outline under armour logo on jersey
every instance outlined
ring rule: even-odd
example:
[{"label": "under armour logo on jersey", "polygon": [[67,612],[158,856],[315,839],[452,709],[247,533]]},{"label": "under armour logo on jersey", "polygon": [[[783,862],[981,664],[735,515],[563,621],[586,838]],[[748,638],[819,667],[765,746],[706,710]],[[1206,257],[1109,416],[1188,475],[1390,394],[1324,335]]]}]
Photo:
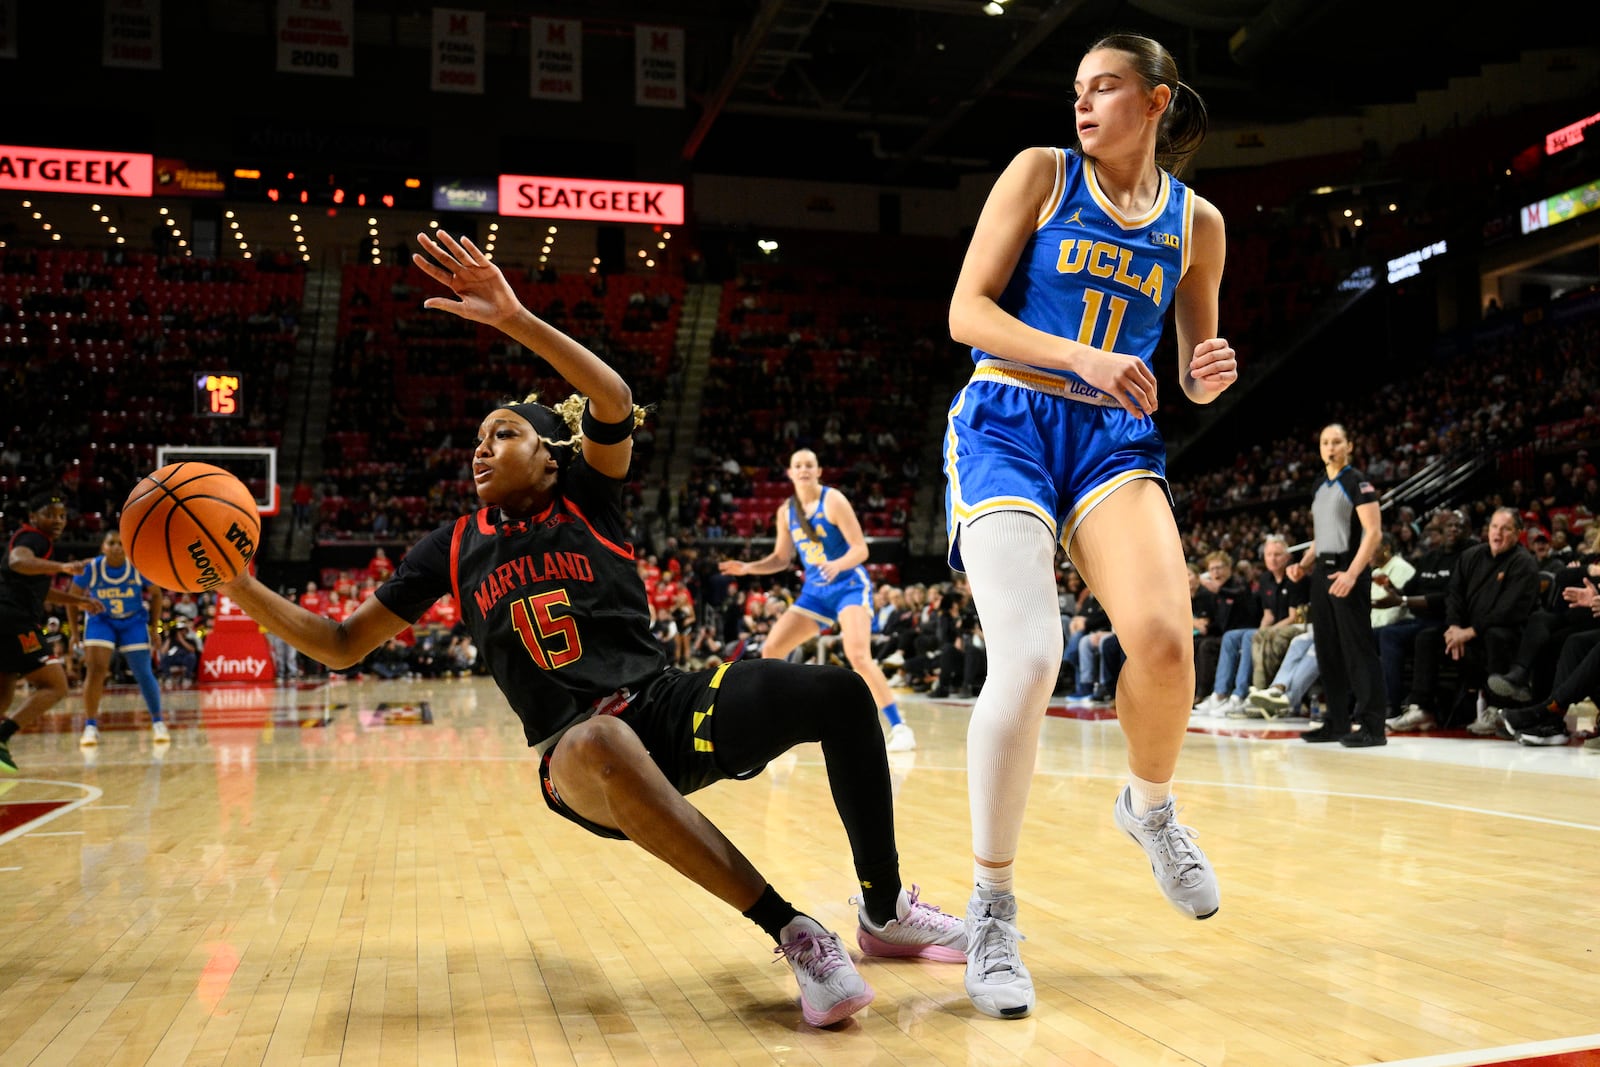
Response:
[{"label": "under armour logo on jersey", "polygon": [[528,524],[524,521],[501,523],[498,528],[498,532],[500,536],[510,536],[527,533],[529,529]]}]

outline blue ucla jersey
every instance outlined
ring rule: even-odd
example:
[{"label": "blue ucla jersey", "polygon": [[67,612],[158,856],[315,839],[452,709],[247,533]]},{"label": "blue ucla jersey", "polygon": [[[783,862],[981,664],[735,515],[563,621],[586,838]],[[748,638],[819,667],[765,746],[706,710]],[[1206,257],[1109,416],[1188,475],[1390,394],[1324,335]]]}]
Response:
[{"label": "blue ucla jersey", "polygon": [[[1188,188],[1163,170],[1160,190],[1151,209],[1137,216],[1125,216],[1098,187],[1093,163],[1071,150],[1051,149],[1056,165],[1056,180],[1011,279],[998,301],[1000,307],[1025,323],[1047,333],[1120,354],[1139,356],[1149,365],[1162,334],[1164,318],[1188,263],[1194,199]],[[974,348],[975,363],[990,358],[990,354]],[[1082,381],[1069,372],[1047,370],[1077,382]]]},{"label": "blue ucla jersey", "polygon": [[825,510],[828,488],[823,486],[811,523],[820,536],[820,541],[809,534],[800,522],[796,510],[799,500],[791,498],[787,510],[790,533],[804,563],[804,587],[791,609],[815,619],[823,627],[834,625],[844,607],[861,606],[870,617],[872,610],[872,586],[870,577],[862,565],[841,574],[830,583],[819,569],[826,562],[840,558],[849,551],[850,545],[842,531],[826,517]]},{"label": "blue ucla jersey", "polygon": [[850,546],[843,533],[826,518],[825,509],[828,488],[823,486],[811,524],[821,535],[821,543],[812,537],[799,520],[796,510],[798,502],[797,498],[791,498],[787,510],[790,533],[804,566],[804,579],[807,583],[825,581],[819,569],[827,561],[841,557],[849,551]]},{"label": "blue ucla jersey", "polygon": [[[973,348],[974,373],[951,406],[945,447],[946,495],[950,566],[961,571],[961,529],[984,513],[1021,510],[1036,515],[1069,552],[1074,534],[1091,510],[1119,488],[1141,478],[1165,482],[1165,446],[1152,419],[1134,419],[1114,399],[1067,370],[1032,366]],[[1094,164],[1073,151],[1052,148],[1056,178],[998,304],[1003,310],[1042,332],[1152,363],[1175,292],[1189,264],[1195,198],[1188,188],[1164,171],[1153,205],[1137,217],[1123,214],[1098,186]]]},{"label": "blue ucla jersey", "polygon": [[86,565],[84,572],[74,578],[74,583],[103,604],[104,610],[101,616],[109,620],[138,620],[147,624],[148,616],[145,594],[153,585],[137,571],[128,560],[120,570],[112,571],[103,555],[95,558]]}]

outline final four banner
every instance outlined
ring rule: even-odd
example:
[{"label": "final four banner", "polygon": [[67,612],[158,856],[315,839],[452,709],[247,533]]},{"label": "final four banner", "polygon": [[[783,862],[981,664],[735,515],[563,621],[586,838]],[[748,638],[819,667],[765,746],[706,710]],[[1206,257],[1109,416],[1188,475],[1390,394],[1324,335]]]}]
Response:
[{"label": "final four banner", "polygon": [[485,17],[484,12],[434,8],[433,15],[432,91],[481,94],[484,90]]},{"label": "final four banner", "polygon": [[532,18],[531,23],[531,75],[530,94],[531,98],[582,102],[582,21]]},{"label": "final four banner", "polygon": [[354,0],[278,0],[277,31],[277,72],[353,77]]},{"label": "final four banner", "polygon": [[636,105],[680,109],[685,107],[684,52],[685,33],[681,28],[636,25]]},{"label": "final four banner", "polygon": [[107,67],[146,69],[162,68],[161,0],[104,0],[103,65]]}]

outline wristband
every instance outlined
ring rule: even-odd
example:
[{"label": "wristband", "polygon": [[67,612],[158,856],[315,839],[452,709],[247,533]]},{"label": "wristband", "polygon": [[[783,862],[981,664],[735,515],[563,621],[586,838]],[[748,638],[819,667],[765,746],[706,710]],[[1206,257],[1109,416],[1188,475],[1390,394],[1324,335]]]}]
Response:
[{"label": "wristband", "polygon": [[581,419],[581,429],[584,437],[595,444],[604,445],[614,445],[631,438],[634,428],[634,417],[631,410],[622,421],[615,423],[605,423],[598,420],[592,413],[592,408],[586,404]]}]

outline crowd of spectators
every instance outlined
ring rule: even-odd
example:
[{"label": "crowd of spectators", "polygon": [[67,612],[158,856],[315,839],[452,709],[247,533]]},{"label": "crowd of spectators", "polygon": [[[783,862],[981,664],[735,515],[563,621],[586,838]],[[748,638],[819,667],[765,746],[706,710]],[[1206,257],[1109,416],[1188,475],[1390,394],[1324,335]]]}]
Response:
[{"label": "crowd of spectators", "polygon": [[[91,534],[118,511],[131,487],[154,467],[157,445],[277,446],[290,399],[286,389],[294,358],[305,277],[298,269],[257,261],[202,261],[114,251],[44,250],[0,248],[0,386],[6,398],[4,425],[0,425],[0,497],[20,498],[42,485],[59,485],[82,531]],[[195,411],[195,370],[243,375],[243,417],[213,418]]]}]

